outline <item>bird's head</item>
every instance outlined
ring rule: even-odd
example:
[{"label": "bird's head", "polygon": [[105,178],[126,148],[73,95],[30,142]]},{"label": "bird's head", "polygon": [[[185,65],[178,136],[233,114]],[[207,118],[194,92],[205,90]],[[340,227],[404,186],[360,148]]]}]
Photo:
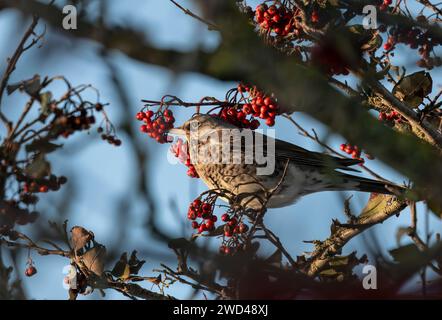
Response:
[{"label": "bird's head", "polygon": [[197,139],[208,135],[215,130],[223,128],[234,128],[233,126],[218,117],[212,115],[204,114],[195,114],[181,126],[170,130],[169,133],[177,135],[185,136],[188,141],[190,141],[190,138]]}]

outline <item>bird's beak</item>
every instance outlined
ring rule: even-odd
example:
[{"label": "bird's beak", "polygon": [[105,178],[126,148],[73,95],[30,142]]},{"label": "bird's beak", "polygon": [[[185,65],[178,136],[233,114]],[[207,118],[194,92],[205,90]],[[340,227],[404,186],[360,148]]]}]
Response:
[{"label": "bird's beak", "polygon": [[186,132],[185,131],[182,127],[182,126],[174,128],[173,128],[168,131],[169,134],[181,136],[185,136]]}]

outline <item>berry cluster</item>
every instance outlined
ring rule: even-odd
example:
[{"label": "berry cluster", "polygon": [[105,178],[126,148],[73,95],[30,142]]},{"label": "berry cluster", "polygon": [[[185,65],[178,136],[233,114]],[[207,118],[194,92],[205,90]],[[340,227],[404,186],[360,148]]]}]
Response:
[{"label": "berry cluster", "polygon": [[61,133],[61,137],[67,138],[75,132],[77,131],[90,130],[91,125],[95,124],[95,117],[92,115],[88,115],[86,110],[81,110],[79,115],[61,116],[58,121],[58,123],[63,125],[63,130]]},{"label": "berry cluster", "polygon": [[[62,185],[67,182],[67,178],[63,176],[57,177],[54,175],[50,175],[49,178],[34,179],[23,177],[24,180],[26,180],[23,186],[23,191],[25,194],[32,193],[45,193],[49,191],[58,191]],[[17,178],[20,182],[21,175],[17,173]]]},{"label": "berry cluster", "polygon": [[241,236],[247,232],[249,228],[246,224],[242,222],[238,215],[226,212],[221,216],[221,220],[225,223],[223,228],[224,234],[224,240],[222,244],[219,248],[219,253],[226,255],[232,255],[236,253],[241,247],[242,240]]},{"label": "berry cluster", "polygon": [[269,7],[264,3],[257,6],[255,10],[255,19],[261,29],[267,32],[273,32],[279,36],[286,36],[293,33],[297,36],[301,35],[302,30],[301,26],[297,22],[295,18],[296,16],[296,12],[294,13],[287,10],[284,6],[280,6],[272,5]]},{"label": "berry cluster", "polygon": [[340,145],[340,150],[352,156],[353,159],[357,159],[361,161],[360,165],[362,165],[364,162],[365,161],[361,156],[362,151],[357,147],[359,146],[348,144],[350,143],[344,143]]},{"label": "berry cluster", "polygon": [[145,123],[140,126],[140,131],[148,134],[148,136],[156,140],[157,142],[162,144],[170,141],[167,135],[168,130],[172,129],[175,119],[171,110],[167,109],[163,111],[160,110],[155,113],[152,110],[148,110],[144,112],[138,112],[136,115],[136,119]]},{"label": "berry cluster", "polygon": [[171,145],[170,151],[183,163],[188,167],[187,175],[193,178],[199,178],[199,176],[194,166],[191,162],[189,152],[187,141],[185,144],[182,139],[178,139],[176,143]]},{"label": "berry cluster", "polygon": [[[201,201],[200,199],[196,199],[190,204],[187,216],[189,220],[192,220],[192,228],[197,229],[200,234],[206,231],[213,231],[215,228],[215,223],[217,220],[217,216],[213,214],[213,204],[205,201]],[[196,221],[199,217],[201,220],[199,223]]]},{"label": "berry cluster", "polygon": [[230,123],[237,127],[241,128],[245,128],[249,129],[254,130],[258,128],[260,124],[258,120],[256,119],[250,118],[252,119],[246,119],[247,114],[243,111],[242,110],[238,111],[236,107],[225,107],[223,108],[222,108],[218,115],[219,117],[225,121]]},{"label": "berry cluster", "polygon": [[101,132],[103,132],[103,128],[99,127],[97,130],[98,133],[101,133],[101,138],[102,140],[106,141],[110,144],[118,147],[119,146],[122,144],[121,140],[117,138],[114,135],[110,134],[106,134]]},{"label": "berry cluster", "polygon": [[423,68],[432,69],[433,67],[442,65],[442,60],[438,57],[429,57],[435,47],[442,44],[437,37],[433,37],[429,31],[424,31],[417,27],[401,26],[392,27],[389,31],[389,36],[387,42],[384,46],[384,50],[391,50],[395,44],[400,43],[407,45],[412,49],[418,49],[418,52],[421,58],[418,62],[418,66]]},{"label": "berry cluster", "polygon": [[383,111],[379,113],[378,119],[381,121],[385,121],[394,122],[392,121],[400,122],[402,121],[402,117],[401,116],[397,111],[394,110],[388,113]]},{"label": "berry cluster", "polygon": [[319,43],[312,47],[311,54],[311,63],[319,68],[325,73],[329,75],[349,75],[349,66],[345,59],[342,56],[336,49],[334,45],[325,43]]},{"label": "berry cluster", "polygon": [[216,230],[212,235],[216,235],[223,234],[223,241],[219,249],[221,254],[231,255],[238,252],[244,242],[244,234],[248,232],[249,228],[246,224],[242,222],[242,218],[243,214],[236,212],[232,209],[228,209],[228,211],[221,215],[220,219],[223,224],[216,229],[216,222],[218,221],[218,217],[214,213],[214,205],[217,199],[217,195],[210,194],[203,199],[200,197],[194,200],[189,206],[187,214],[187,218],[192,221],[192,228],[196,230],[200,234],[204,232],[212,232]]},{"label": "berry cluster", "polygon": [[2,218],[0,226],[0,234],[4,234],[8,233],[12,229],[15,224],[24,225],[35,222],[39,216],[39,213],[35,211],[30,212],[26,209],[20,207],[17,201],[13,200],[4,201],[0,208],[0,214]]},{"label": "berry cluster", "polygon": [[227,237],[232,237],[236,234],[240,234],[244,233],[248,231],[248,227],[247,225],[243,223],[239,223],[237,218],[235,216],[231,216],[227,213],[225,213],[221,216],[221,220],[226,223],[224,226],[224,236]]},{"label": "berry cluster", "polygon": [[249,103],[244,104],[242,108],[242,112],[247,115],[251,115],[255,117],[258,117],[266,121],[267,126],[273,126],[275,123],[275,116],[279,114],[280,109],[276,101],[271,97],[265,94],[261,91],[256,88],[256,86],[250,87],[240,84],[237,89],[240,94],[248,93],[249,97]]}]

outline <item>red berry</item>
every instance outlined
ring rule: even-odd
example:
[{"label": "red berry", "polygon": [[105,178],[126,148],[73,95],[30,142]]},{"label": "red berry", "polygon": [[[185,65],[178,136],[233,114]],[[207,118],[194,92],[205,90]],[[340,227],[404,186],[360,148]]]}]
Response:
[{"label": "red berry", "polygon": [[28,277],[30,277],[36,274],[37,273],[37,269],[33,266],[29,266],[25,271],[25,275]]},{"label": "red berry", "polygon": [[192,228],[195,229],[199,228],[199,226],[198,222],[194,221],[192,221]]},{"label": "red berry", "polygon": [[243,111],[239,111],[238,113],[237,111],[237,119],[241,121],[246,117],[246,115]]},{"label": "red berry", "polygon": [[47,187],[49,186],[43,185],[39,187],[39,192],[44,193],[48,192],[49,188]]},{"label": "red berry", "polygon": [[202,211],[205,213],[210,213],[212,210],[212,206],[208,203],[203,203],[202,207]]},{"label": "red berry", "polygon": [[390,50],[392,48],[392,44],[388,42],[386,43],[385,43],[383,47],[385,48],[383,49],[387,51]]},{"label": "red berry", "polygon": [[357,150],[353,150],[351,154],[353,158],[358,158],[360,156],[360,152]]},{"label": "red berry", "polygon": [[206,225],[205,224],[201,224],[198,229],[198,232],[201,233],[205,231],[206,231]]},{"label": "red berry", "polygon": [[254,130],[258,128],[260,124],[258,120],[254,119],[250,122],[250,129]]},{"label": "red berry", "polygon": [[380,112],[378,118],[378,119],[382,121],[387,119],[385,118],[387,117],[385,113],[386,112]]},{"label": "red berry", "polygon": [[[192,206],[195,208],[199,208],[200,207],[202,202],[201,201],[200,199],[196,199],[192,202]],[[189,162],[190,164],[190,159]]]},{"label": "red berry", "polygon": [[277,108],[277,105],[273,104],[269,104],[268,107],[270,110],[277,110],[278,106]]},{"label": "red berry", "polygon": [[317,11],[313,11],[311,15],[311,19],[312,23],[317,23],[319,20],[319,15]]},{"label": "red berry", "polygon": [[151,118],[154,114],[153,111],[149,110],[145,112],[145,114],[147,118]]},{"label": "red berry", "polygon": [[195,212],[192,210],[188,212],[188,219],[191,220],[195,220],[197,216]]},{"label": "red berry", "polygon": [[341,144],[340,146],[340,150],[343,151],[345,150],[346,146],[346,144]]},{"label": "red berry", "polygon": [[214,227],[214,222],[211,220],[206,220],[206,223],[205,223],[207,230],[212,230]]},{"label": "red berry", "polygon": [[237,223],[237,219],[233,217],[228,223],[228,225],[232,227],[236,225]]},{"label": "red berry", "polygon": [[252,105],[250,104],[246,104],[242,107],[244,108],[242,109],[245,114],[250,114],[252,111]]},{"label": "red berry", "polygon": [[269,7],[267,11],[269,14],[273,16],[274,15],[277,13],[277,9],[275,5],[273,5]]},{"label": "red berry", "polygon": [[227,110],[227,114],[232,117],[236,117],[236,110],[234,108],[230,108]]},{"label": "red berry", "polygon": [[267,10],[267,6],[264,2],[263,4],[259,4],[256,8],[256,11],[259,12],[263,13],[263,12]]},{"label": "red berry", "polygon": [[271,127],[274,126],[275,122],[276,121],[272,118],[267,118],[266,120],[266,124]]},{"label": "red berry", "polygon": [[141,125],[140,127],[140,131],[146,133],[149,131],[147,125]]},{"label": "red berry", "polygon": [[143,120],[145,116],[143,112],[138,112],[136,115],[136,119],[140,121],[141,121]]},{"label": "red berry", "polygon": [[224,222],[226,222],[230,220],[229,215],[226,213],[221,216],[221,220]]},{"label": "red berry", "polygon": [[246,224],[242,223],[239,225],[239,231],[240,233],[244,233],[248,231],[248,226]]}]

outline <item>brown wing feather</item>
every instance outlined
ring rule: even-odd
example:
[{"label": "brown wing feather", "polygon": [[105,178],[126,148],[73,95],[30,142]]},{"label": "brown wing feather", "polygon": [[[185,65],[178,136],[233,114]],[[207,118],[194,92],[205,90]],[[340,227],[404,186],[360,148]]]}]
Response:
[{"label": "brown wing feather", "polygon": [[301,147],[295,145],[285,141],[275,139],[276,158],[289,159],[296,164],[320,168],[337,169],[356,171],[358,170],[347,167],[357,164],[362,161],[356,159],[340,158],[328,155],[323,153],[310,151]]}]

